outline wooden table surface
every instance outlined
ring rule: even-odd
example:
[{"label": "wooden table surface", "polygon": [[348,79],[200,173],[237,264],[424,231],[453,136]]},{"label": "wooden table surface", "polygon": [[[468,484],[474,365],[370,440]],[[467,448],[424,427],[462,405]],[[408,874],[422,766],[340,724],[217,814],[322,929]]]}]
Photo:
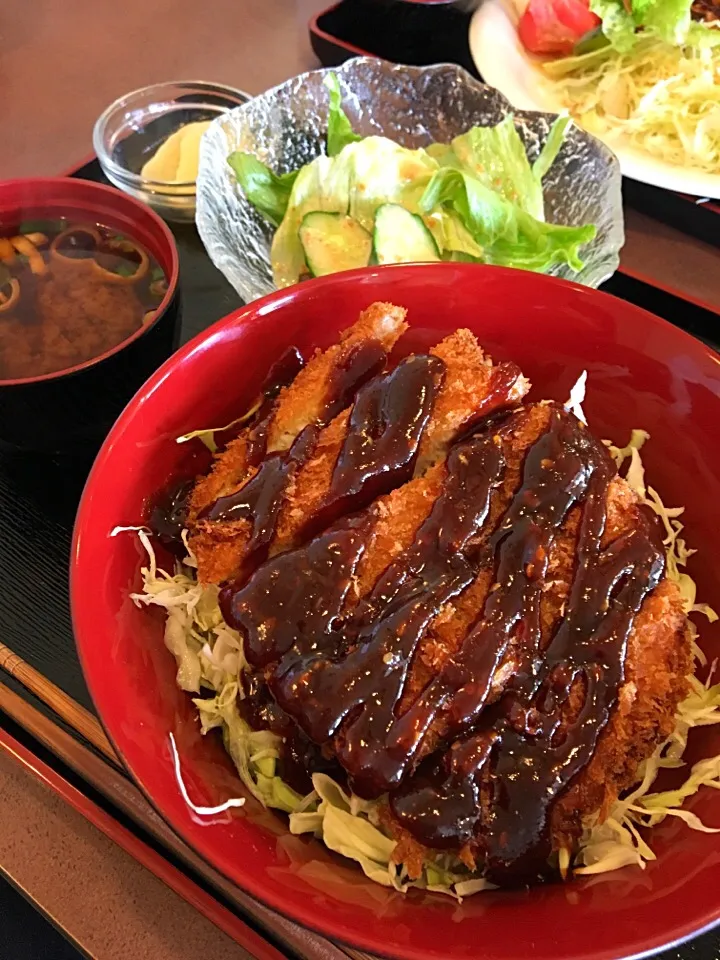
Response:
[{"label": "wooden table surface", "polygon": [[[54,175],[90,153],[92,129],[96,117],[111,101],[131,89],[167,79],[200,79],[225,83],[255,94],[317,64],[307,41],[307,19],[325,4],[320,0],[125,0],[5,0],[0,6],[0,125],[4,133],[0,143],[0,178],[33,175]],[[10,760],[0,757],[0,868],[92,956],[101,960],[132,957],[136,960],[195,960],[199,957],[240,960],[248,954],[56,796]],[[20,954],[4,950],[0,934],[0,956],[11,958]]]},{"label": "wooden table surface", "polygon": [[308,43],[306,24],[312,13],[328,5],[320,0],[124,0],[120,4],[102,0],[6,0],[0,6],[0,119],[4,133],[0,145],[0,177],[56,174],[90,152],[93,121],[112,100],[133,89],[162,80],[199,79],[229,84],[255,94],[317,64]]}]

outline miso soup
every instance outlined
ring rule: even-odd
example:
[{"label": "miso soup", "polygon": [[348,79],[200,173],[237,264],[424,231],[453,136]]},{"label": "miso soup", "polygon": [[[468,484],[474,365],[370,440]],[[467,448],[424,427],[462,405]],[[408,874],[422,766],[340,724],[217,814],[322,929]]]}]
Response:
[{"label": "miso soup", "polygon": [[35,377],[61,371],[95,358],[121,343],[152,319],[167,290],[167,279],[162,269],[142,245],[130,237],[102,224],[83,222],[70,217],[55,219],[36,219],[10,225],[0,224],[0,380]]}]

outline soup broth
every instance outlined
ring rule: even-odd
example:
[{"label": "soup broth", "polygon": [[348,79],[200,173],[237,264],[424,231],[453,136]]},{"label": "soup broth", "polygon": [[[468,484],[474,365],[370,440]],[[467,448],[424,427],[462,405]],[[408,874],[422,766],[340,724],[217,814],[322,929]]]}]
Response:
[{"label": "soup broth", "polygon": [[162,269],[142,245],[130,237],[104,225],[67,217],[56,219],[35,219],[0,227],[0,380],[36,377],[61,371],[95,358],[121,343],[152,319],[167,290],[167,279]]}]

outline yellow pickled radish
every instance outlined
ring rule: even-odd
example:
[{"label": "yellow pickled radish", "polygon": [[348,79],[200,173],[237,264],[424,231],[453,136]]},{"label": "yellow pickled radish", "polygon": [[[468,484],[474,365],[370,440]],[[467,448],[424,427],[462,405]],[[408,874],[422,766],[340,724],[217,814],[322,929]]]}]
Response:
[{"label": "yellow pickled radish", "polygon": [[185,135],[182,139],[180,147],[180,157],[176,179],[180,182],[188,182],[197,180],[199,162],[200,140],[210,124],[210,121],[193,123],[184,129]]},{"label": "yellow pickled radish", "polygon": [[169,183],[191,182],[196,180],[198,171],[200,139],[209,126],[211,121],[198,121],[184,126],[174,132],[159,148],[156,152],[144,165],[141,172],[144,178]]}]

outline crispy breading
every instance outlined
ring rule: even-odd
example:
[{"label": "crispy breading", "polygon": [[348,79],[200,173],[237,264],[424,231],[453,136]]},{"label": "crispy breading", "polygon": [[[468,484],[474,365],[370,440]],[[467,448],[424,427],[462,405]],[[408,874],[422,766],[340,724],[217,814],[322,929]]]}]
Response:
[{"label": "crispy breading", "polygon": [[275,414],[268,435],[268,452],[287,450],[304,427],[320,418],[324,408],[327,386],[335,369],[342,368],[345,361],[359,344],[372,339],[379,341],[388,354],[407,327],[405,320],[406,310],[388,303],[375,302],[366,309],[355,324],[343,333],[339,342],[322,353],[318,352],[293,381],[279,396]]},{"label": "crispy breading", "polygon": [[228,443],[222,451],[215,456],[211,469],[207,474],[199,477],[194,486],[189,503],[189,520],[191,527],[202,510],[213,503],[221,496],[232,491],[242,482],[246,482],[255,471],[251,471],[247,463],[247,450],[250,428],[244,428],[240,435]]},{"label": "crispy breading", "polygon": [[[460,330],[450,335],[429,352],[443,361],[445,370],[432,413],[421,439],[418,460],[424,464],[424,470],[415,470],[418,476],[431,464],[444,459],[449,445],[457,432],[490,397],[498,371],[468,330]],[[270,549],[272,555],[296,545],[304,527],[322,506],[329,490],[334,469],[346,438],[350,411],[349,407],[320,432],[312,455],[289,484],[279,516],[276,534]],[[251,533],[250,525],[245,522],[211,522],[199,520],[191,545],[197,556],[200,574],[204,581],[216,582],[240,571]],[[528,388],[528,382],[518,374],[509,398],[513,402],[521,397]],[[218,488],[211,475],[207,482],[216,494]],[[255,471],[249,470],[243,482],[250,481]],[[300,392],[306,398],[309,390],[307,383]],[[317,385],[318,381],[314,373],[309,382]],[[497,403],[508,402],[500,393]],[[297,377],[295,384],[307,371],[310,366]],[[236,444],[247,442],[241,437]],[[236,469],[237,457],[232,468]]]},{"label": "crispy breading", "polygon": [[351,408],[342,412],[321,432],[310,460],[301,467],[288,489],[279,516],[275,539],[271,548],[271,555],[293,545],[299,532],[309,518],[313,516],[322,504],[329,488],[334,468],[346,437]]},{"label": "crispy breading", "polygon": [[[405,310],[388,303],[377,302],[368,307],[353,326],[344,332],[339,342],[323,352],[318,351],[291,383],[280,392],[274,404],[267,434],[267,453],[287,450],[302,430],[321,416],[326,402],[328,386],[334,370],[341,369],[358,345],[371,340],[379,341],[388,354],[407,327]],[[202,510],[220,498],[242,488],[257,473],[256,468],[249,465],[247,458],[249,440],[253,427],[249,426],[216,457],[211,471],[196,482],[189,504],[189,521],[192,532],[190,545],[198,560],[198,576],[202,583],[219,583],[238,574],[242,566],[251,533],[251,524],[244,520],[210,520],[197,519]]]},{"label": "crispy breading", "polygon": [[[677,705],[687,693],[687,677],[692,671],[691,641],[678,585],[666,578],[646,598],[630,633],[625,664],[625,677],[613,715],[599,739],[593,758],[553,808],[551,825],[554,849],[576,847],[584,823],[596,816],[602,821],[619,795],[635,781],[639,765],[672,732]],[[419,647],[404,694],[401,712],[409,707],[450,656],[459,649],[468,630],[483,608],[493,577],[482,571],[474,584],[440,614]],[[551,547],[541,608],[542,646],[547,645],[561,618],[575,572],[577,539],[581,510],[573,509]],[[523,453],[546,427],[550,408],[536,405],[514,418],[516,424],[510,446],[503,444],[509,466],[490,515],[496,519],[514,489],[519,487]],[[638,498],[624,479],[616,476],[608,487],[606,525],[602,545],[606,547],[626,531],[648,521],[641,513]],[[399,841],[394,857],[418,870],[428,851],[394,820],[388,809],[383,818]],[[494,676],[490,702],[499,697],[518,666],[517,651],[511,644]],[[432,751],[443,739],[443,718],[440,714],[423,744],[423,755]],[[580,681],[572,689],[566,714],[566,723],[584,702],[584,688]],[[471,843],[461,853],[465,862],[473,863],[476,849]]]},{"label": "crispy breading", "polygon": [[625,680],[619,692],[618,703],[589,764],[556,805],[551,816],[554,848],[573,848],[582,831],[583,822],[597,813],[600,823],[605,819],[618,796],[635,781],[639,766],[674,729],[677,704],[688,694],[688,677],[692,672],[691,640],[679,590],[674,582],[665,578],[646,599],[636,619],[629,638],[625,669]]},{"label": "crispy breading", "polygon": [[[318,351],[299,373],[291,384],[282,389],[275,402],[268,435],[267,452],[287,449],[303,428],[318,417],[325,401],[327,385],[334,369],[342,364],[359,343],[373,339],[378,340],[389,353],[408,326],[405,320],[406,310],[388,303],[377,302],[369,306],[354,325],[342,333],[340,341],[323,352]],[[198,479],[190,503],[191,520],[220,496],[230,493],[241,483],[250,479],[247,461],[247,439],[252,430],[250,425],[217,456],[208,475]]]},{"label": "crispy breading", "polygon": [[197,523],[194,535],[189,539],[190,546],[196,557],[198,565],[198,579],[205,584],[220,584],[239,573],[243,563],[252,534],[252,523],[245,518],[232,521],[215,522],[202,520]]},{"label": "crispy breading", "polygon": [[[416,475],[422,474],[430,464],[444,460],[450,443],[463,427],[483,405],[493,385],[493,375],[498,369],[484,353],[473,334],[468,329],[459,329],[430,350],[430,354],[444,361],[446,371],[442,390],[435,403],[432,420],[422,438],[416,469]],[[518,372],[510,398],[510,402],[519,402],[529,390],[529,381]]]},{"label": "crispy breading", "polygon": [[413,542],[419,528],[427,518],[435,501],[440,494],[446,471],[444,464],[439,464],[422,477],[418,477],[376,501],[373,508],[376,518],[359,566],[355,592],[357,599],[367,596],[378,579],[394,559],[405,551]]},{"label": "crispy breading", "polygon": [[[450,443],[460,428],[488,398],[496,368],[483,351],[470,331],[459,329],[430,350],[430,354],[442,360],[445,367],[444,376],[433,406],[432,414],[421,438],[415,475],[420,477],[431,464],[444,460]],[[299,533],[309,517],[313,516],[321,506],[329,489],[334,468],[345,441],[350,410],[345,411],[321,434],[313,458],[301,468],[287,497],[279,519],[277,536],[272,553],[295,545]],[[520,399],[529,386],[525,379],[519,376],[512,394],[512,401]]]},{"label": "crispy breading", "polygon": [[[412,671],[405,689],[401,710],[413,702],[429,680],[449,657],[459,649],[466,634],[481,612],[493,580],[492,571],[482,568],[474,583],[459,595],[453,602],[446,604],[419,645]],[[546,429],[549,421],[550,407],[538,404],[523,409],[497,430],[496,437],[501,438],[506,464],[502,482],[492,496],[487,522],[484,528],[484,540],[488,538],[520,484],[524,455],[527,449]],[[502,691],[505,681],[512,671],[514,663],[511,649],[493,679],[493,699]],[[426,753],[442,733],[437,727],[424,747]]]}]

